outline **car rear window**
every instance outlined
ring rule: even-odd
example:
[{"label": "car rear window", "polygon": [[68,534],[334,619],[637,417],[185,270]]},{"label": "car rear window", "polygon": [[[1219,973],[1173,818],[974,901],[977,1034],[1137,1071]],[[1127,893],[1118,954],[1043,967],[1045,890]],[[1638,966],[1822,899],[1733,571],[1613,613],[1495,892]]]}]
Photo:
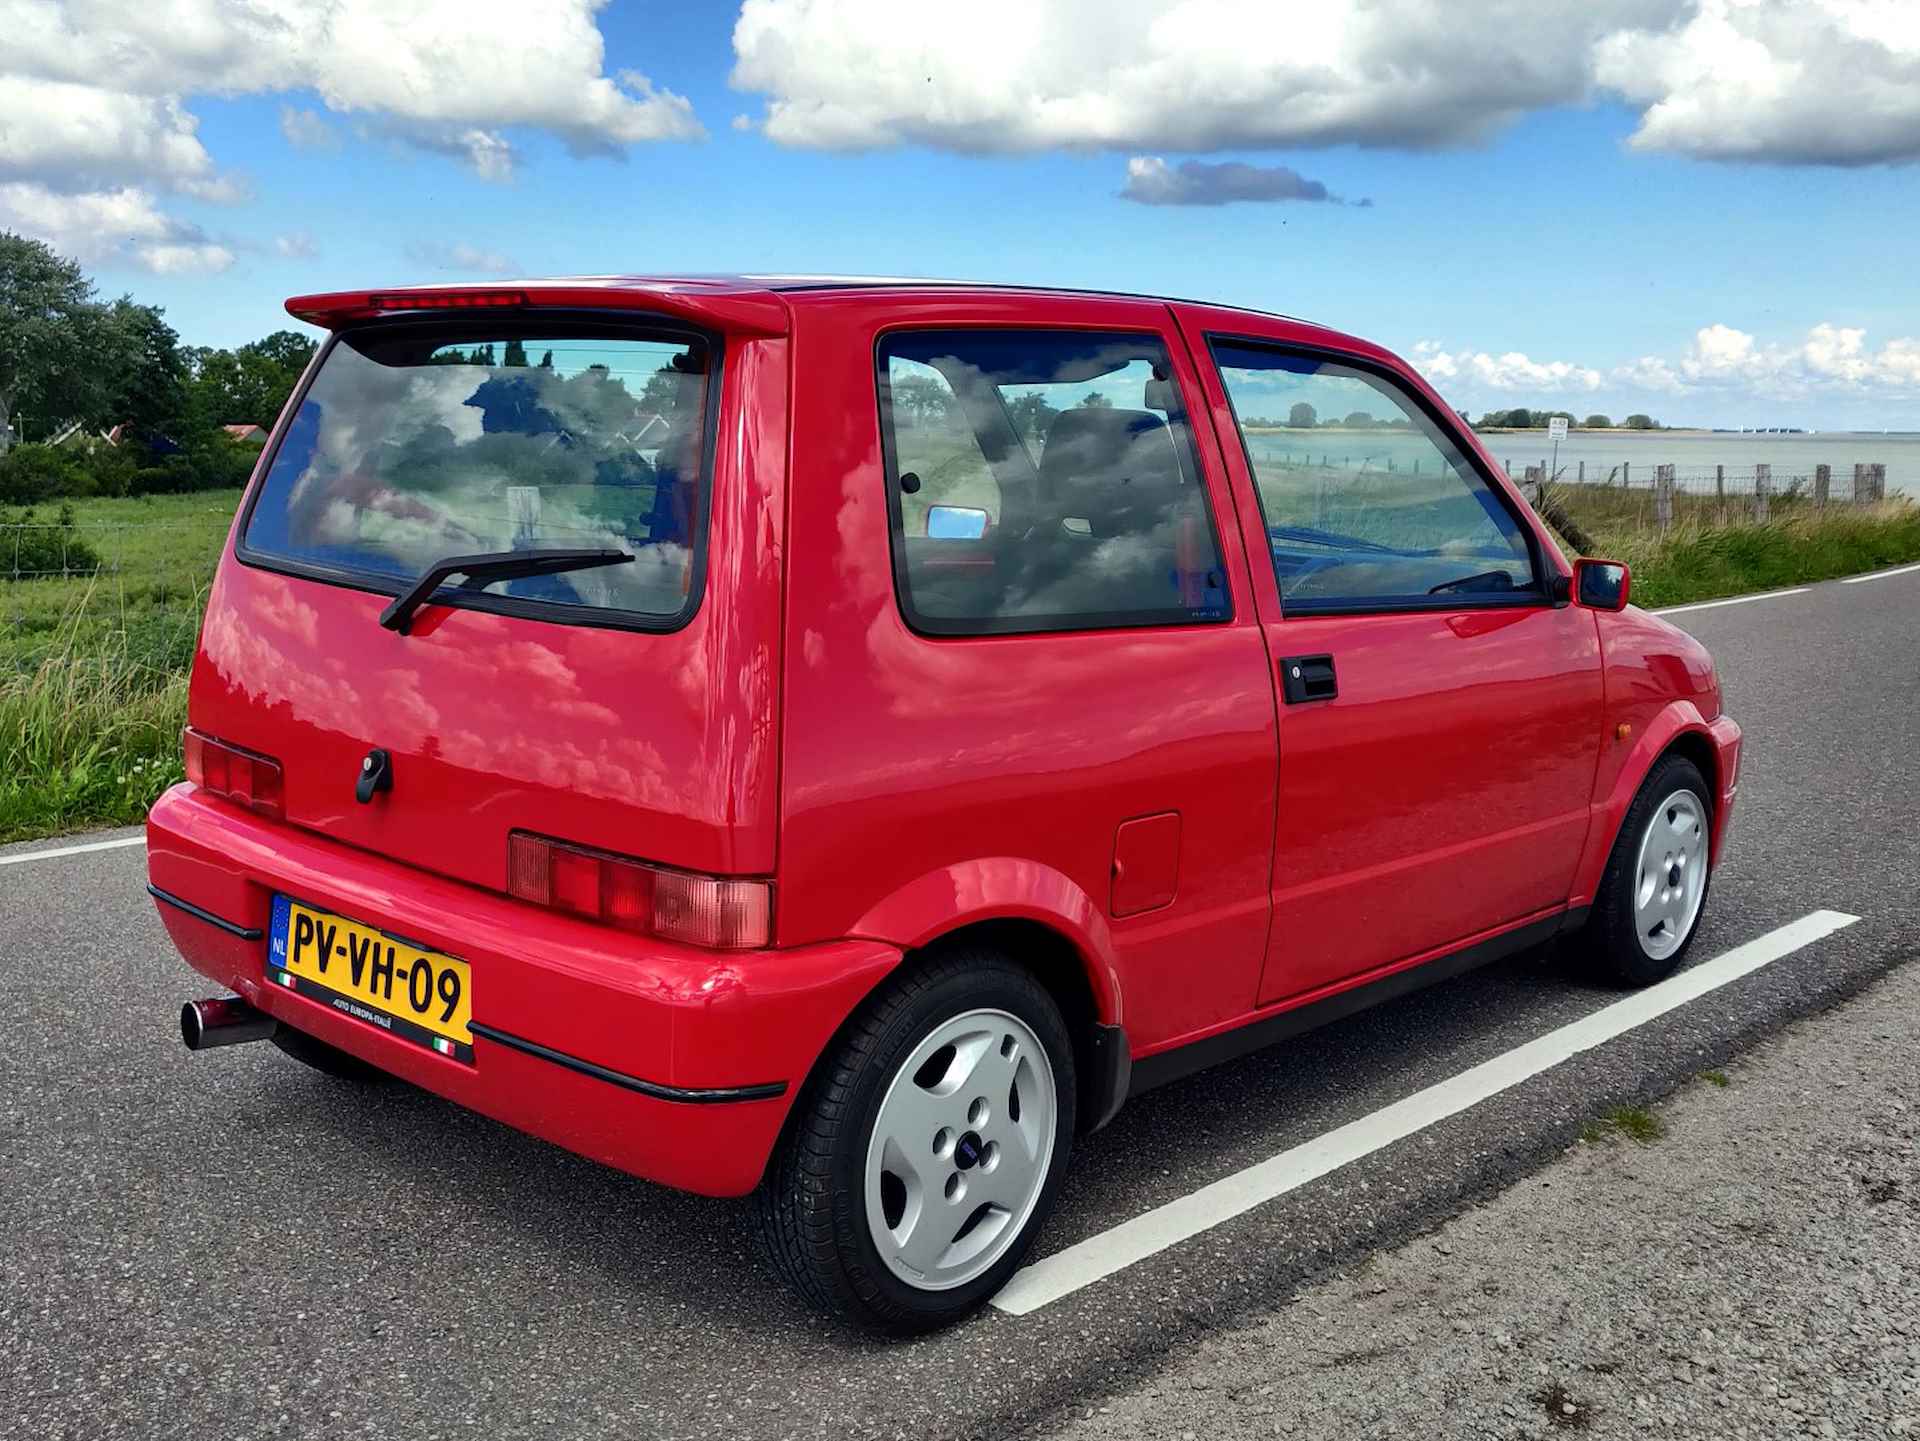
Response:
[{"label": "car rear window", "polygon": [[580,619],[671,626],[696,605],[705,525],[713,355],[702,338],[500,328],[489,331],[399,328],[343,334],[328,352],[277,450],[248,515],[243,542],[246,559],[394,593],[449,556],[520,550],[618,548],[635,557],[631,563],[500,581],[461,592],[507,610],[560,608]]}]

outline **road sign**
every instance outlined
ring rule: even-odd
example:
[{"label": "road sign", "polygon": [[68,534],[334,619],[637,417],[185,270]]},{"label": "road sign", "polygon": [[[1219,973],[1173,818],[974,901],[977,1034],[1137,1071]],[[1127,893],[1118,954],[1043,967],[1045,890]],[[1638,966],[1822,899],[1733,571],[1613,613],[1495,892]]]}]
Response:
[{"label": "road sign", "polygon": [[1556,443],[1565,438],[1568,432],[1568,421],[1565,416],[1551,417],[1549,423],[1549,439]]}]

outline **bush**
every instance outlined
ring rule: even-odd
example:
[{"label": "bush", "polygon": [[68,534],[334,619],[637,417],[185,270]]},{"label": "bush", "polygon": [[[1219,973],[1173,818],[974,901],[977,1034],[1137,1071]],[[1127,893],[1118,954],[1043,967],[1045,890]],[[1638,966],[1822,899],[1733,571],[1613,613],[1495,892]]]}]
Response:
[{"label": "bush", "polygon": [[0,504],[32,505],[57,498],[91,494],[91,479],[72,453],[49,445],[30,444],[16,446],[0,460]]},{"label": "bush", "polygon": [[222,437],[196,441],[183,450],[143,465],[128,476],[126,495],[181,494],[195,491],[239,488],[246,484],[258,453],[256,449],[235,445]]},{"label": "bush", "polygon": [[91,574],[101,569],[101,558],[93,546],[75,529],[75,515],[71,506],[62,506],[54,521],[40,519],[32,509],[11,514],[0,510],[0,579],[15,580]]},{"label": "bush", "polygon": [[91,494],[105,497],[123,497],[130,493],[132,479],[139,465],[140,456],[135,447],[126,444],[115,446],[100,442],[81,453],[80,463],[91,480]]}]

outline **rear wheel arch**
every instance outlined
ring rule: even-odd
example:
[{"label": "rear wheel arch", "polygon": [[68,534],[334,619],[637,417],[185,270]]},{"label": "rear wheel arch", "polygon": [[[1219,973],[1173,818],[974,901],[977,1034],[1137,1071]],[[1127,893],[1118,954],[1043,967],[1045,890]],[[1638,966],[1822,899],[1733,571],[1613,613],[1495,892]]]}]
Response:
[{"label": "rear wheel arch", "polygon": [[820,1049],[802,1082],[792,1089],[793,1100],[773,1150],[776,1154],[804,1112],[803,1100],[878,993],[895,978],[954,949],[975,946],[992,947],[1031,972],[1051,996],[1066,1023],[1074,1048],[1079,1127],[1083,1132],[1106,1124],[1125,1097],[1129,1063],[1124,1033],[1118,1025],[1105,1023],[1120,1014],[1116,983],[1110,980],[1106,1003],[1095,986],[1099,963],[1061,929],[1031,918],[1002,916],[959,922],[903,952],[899,962],[881,973]]},{"label": "rear wheel arch", "polygon": [[1032,973],[1049,993],[1065,1021],[1073,1045],[1078,1097],[1077,1113],[1082,1131],[1097,1129],[1108,1121],[1124,1099],[1130,1063],[1123,1029],[1105,1019],[1118,1014],[1118,1004],[1104,1009],[1095,988],[1096,963],[1062,931],[1026,918],[998,918],[963,924],[931,941],[914,954],[938,954],[946,947],[979,945],[998,950]]}]

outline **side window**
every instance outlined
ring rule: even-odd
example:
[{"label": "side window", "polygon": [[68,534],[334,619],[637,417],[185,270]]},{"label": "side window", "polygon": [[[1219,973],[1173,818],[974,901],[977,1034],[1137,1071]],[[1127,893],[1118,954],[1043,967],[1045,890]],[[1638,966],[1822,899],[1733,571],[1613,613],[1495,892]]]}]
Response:
[{"label": "side window", "polygon": [[1257,487],[1283,600],[1294,613],[1464,598],[1537,599],[1540,594],[1524,529],[1447,433],[1395,385],[1366,371],[1321,358],[1232,342],[1217,342],[1213,350]]},{"label": "side window", "polygon": [[1221,621],[1230,617],[1214,524],[1164,347],[1156,336],[1055,331],[912,331],[885,336],[879,351],[880,408],[892,521],[896,579],[904,612],[916,628],[935,634],[963,635]]}]

